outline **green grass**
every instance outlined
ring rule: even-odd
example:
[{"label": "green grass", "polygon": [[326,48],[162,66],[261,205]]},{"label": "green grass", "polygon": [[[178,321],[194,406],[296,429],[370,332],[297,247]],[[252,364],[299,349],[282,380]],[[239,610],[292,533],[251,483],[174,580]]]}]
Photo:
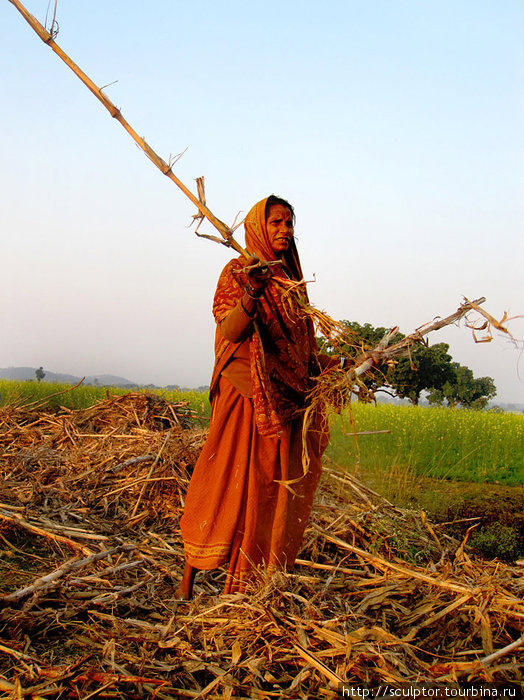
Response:
[{"label": "green grass", "polygon": [[[129,388],[91,386],[80,386],[73,389],[70,385],[44,382],[0,380],[0,406],[12,404],[21,405],[36,401],[43,401],[47,399],[46,405],[55,407],[62,406],[73,409],[80,409],[90,407],[98,401],[106,399],[108,395],[123,395],[129,393]],[[140,392],[157,394],[169,401],[180,402],[188,402],[191,408],[199,415],[209,415],[210,410],[207,392],[154,389],[141,389]],[[60,392],[66,392],[56,396],[51,396]]]},{"label": "green grass", "polygon": [[[349,468],[357,466],[366,471],[394,472],[398,475],[407,474],[454,480],[519,485],[524,483],[524,415],[426,407],[354,404],[352,409],[354,421],[352,426],[348,415],[333,416],[331,441],[327,453],[334,461]],[[347,433],[379,430],[391,430],[389,434],[361,435],[356,439]]]}]

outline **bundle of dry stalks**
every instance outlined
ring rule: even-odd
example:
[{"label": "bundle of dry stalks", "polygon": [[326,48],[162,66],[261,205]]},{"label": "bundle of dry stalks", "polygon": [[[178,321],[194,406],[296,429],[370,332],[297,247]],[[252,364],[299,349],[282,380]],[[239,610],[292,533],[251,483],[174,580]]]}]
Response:
[{"label": "bundle of dry stalks", "polygon": [[[466,298],[455,312],[445,317],[438,317],[422,325],[412,333],[393,343],[392,342],[398,334],[398,326],[390,329],[376,346],[370,346],[344,322],[334,320],[326,313],[317,309],[309,303],[302,291],[304,284],[279,279],[278,283],[285,287],[289,314],[303,314],[312,320],[319,335],[342,356],[346,355],[349,368],[329,368],[316,377],[308,398],[304,419],[303,462],[304,474],[309,470],[309,458],[305,436],[308,429],[315,423],[318,412],[325,412],[326,408],[340,413],[343,409],[351,409],[351,402],[354,396],[358,396],[359,400],[374,401],[374,394],[363,381],[363,377],[375,373],[384,376],[383,370],[395,364],[401,358],[410,357],[412,370],[416,372],[416,366],[411,358],[416,346],[428,346],[427,337],[430,333],[461,321],[472,331],[475,342],[487,342],[493,338],[493,329],[506,335],[517,348],[523,344],[513,337],[504,324],[511,320],[505,312],[502,320],[498,321],[480,306],[486,301],[484,297],[471,301]],[[485,330],[484,336],[480,341],[475,334]]]},{"label": "bundle of dry stalks", "polygon": [[[511,334],[504,324],[512,320],[505,312],[502,320],[498,321],[480,306],[487,300],[483,297],[472,301],[465,298],[456,311],[445,317],[438,317],[418,327],[414,332],[391,344],[398,332],[398,326],[389,330],[375,347],[369,346],[352,330],[342,322],[335,321],[327,313],[319,311],[308,305],[304,310],[314,321],[320,335],[340,353],[344,353],[344,348],[350,348],[357,357],[350,360],[353,365],[350,372],[327,372],[320,376],[311,398],[313,409],[317,403],[324,402],[338,410],[349,405],[352,395],[368,391],[359,379],[373,368],[380,373],[380,366],[389,366],[395,363],[399,358],[410,357],[418,345],[427,346],[429,334],[452,324],[457,324],[463,320],[467,329],[471,329],[475,342],[489,342],[493,337],[493,329],[509,338],[518,349],[519,343]],[[475,334],[481,330],[486,332],[480,341]],[[412,368],[416,371],[416,367],[411,359]]]},{"label": "bundle of dry stalks", "polygon": [[225,578],[222,570],[199,575],[196,599],[186,604],[174,600],[174,591],[183,567],[183,547],[178,528],[186,486],[205,432],[186,425],[187,408],[142,393],[110,398],[87,410],[46,412],[12,407],[0,411],[1,484],[0,489],[1,594],[0,601],[0,689],[16,698],[60,697],[165,698],[192,697],[339,697],[337,683],[492,681],[522,681],[524,658],[521,633],[524,616],[522,569],[495,562],[478,561],[466,548],[420,514],[397,509],[335,465],[327,466],[295,571],[269,577],[260,571],[248,595],[219,596]]}]

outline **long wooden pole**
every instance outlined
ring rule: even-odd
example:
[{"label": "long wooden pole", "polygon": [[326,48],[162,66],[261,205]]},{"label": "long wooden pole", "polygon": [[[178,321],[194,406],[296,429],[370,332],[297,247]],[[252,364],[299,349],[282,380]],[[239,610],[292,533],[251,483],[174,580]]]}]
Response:
[{"label": "long wooden pole", "polygon": [[234,239],[232,230],[223,222],[217,218],[199,198],[195,196],[173,172],[170,165],[164,161],[134,129],[123,116],[121,112],[94,82],[87,75],[56,43],[52,35],[45,28],[24,6],[19,0],[9,0],[43,41],[53,50],[95,96],[109,112],[123,127],[135,142],[159,170],[176,184],[197,208],[202,216],[208,219],[213,226],[219,231],[224,241],[217,240],[232,248],[245,257],[250,257],[244,248]]}]

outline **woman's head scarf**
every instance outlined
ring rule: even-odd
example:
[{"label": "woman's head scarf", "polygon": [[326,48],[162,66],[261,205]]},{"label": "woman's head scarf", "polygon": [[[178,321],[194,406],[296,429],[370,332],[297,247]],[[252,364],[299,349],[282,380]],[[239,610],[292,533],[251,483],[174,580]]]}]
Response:
[{"label": "woman's head scarf", "polygon": [[[266,222],[266,208],[269,197],[258,202],[248,213],[244,221],[246,249],[250,253],[257,256],[262,260],[270,261],[276,259],[267,231]],[[295,280],[302,280],[302,271],[294,237],[292,237],[288,250],[286,250],[282,258],[283,262]]]}]

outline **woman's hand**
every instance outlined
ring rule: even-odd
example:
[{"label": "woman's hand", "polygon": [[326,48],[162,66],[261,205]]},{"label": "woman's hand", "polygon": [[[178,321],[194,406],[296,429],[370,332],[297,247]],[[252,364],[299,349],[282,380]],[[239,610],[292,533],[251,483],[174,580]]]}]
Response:
[{"label": "woman's hand", "polygon": [[272,276],[269,266],[260,264],[260,259],[253,255],[249,260],[245,269],[248,276],[248,283],[256,292],[264,290]]},{"label": "woman's hand", "polygon": [[350,370],[360,366],[366,362],[370,370],[373,367],[378,367],[382,362],[381,353],[375,350],[369,350],[353,358],[349,358],[346,356],[337,356],[337,367],[342,370]]}]

